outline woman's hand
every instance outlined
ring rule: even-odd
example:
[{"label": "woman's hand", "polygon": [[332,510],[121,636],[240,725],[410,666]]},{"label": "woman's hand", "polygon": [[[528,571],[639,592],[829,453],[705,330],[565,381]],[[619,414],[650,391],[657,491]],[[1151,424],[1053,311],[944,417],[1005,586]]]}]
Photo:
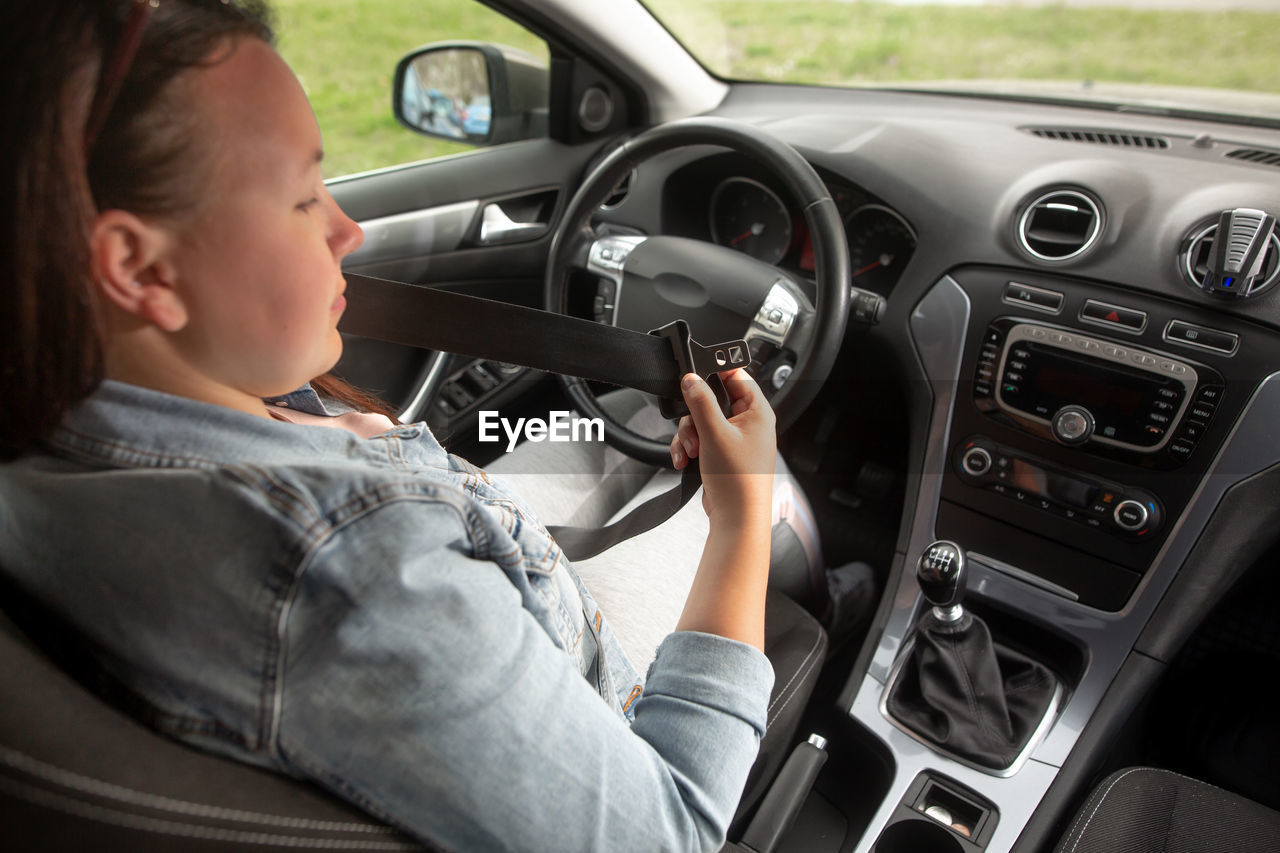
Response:
[{"label": "woman's hand", "polygon": [[734,526],[761,523],[768,524],[776,453],[776,422],[774,414],[757,383],[745,370],[736,369],[720,374],[728,393],[731,405],[731,417],[725,419],[710,387],[696,374],[686,374],[682,380],[682,392],[691,414],[682,418],[670,447],[676,470],[685,468],[691,459],[699,459],[704,488],[703,505],[713,524]]}]

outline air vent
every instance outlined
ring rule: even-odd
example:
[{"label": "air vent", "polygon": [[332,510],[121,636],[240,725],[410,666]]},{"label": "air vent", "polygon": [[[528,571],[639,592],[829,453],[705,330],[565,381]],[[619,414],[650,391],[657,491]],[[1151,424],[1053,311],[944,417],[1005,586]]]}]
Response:
[{"label": "air vent", "polygon": [[1167,138],[1120,131],[1113,131],[1042,127],[1029,127],[1022,129],[1040,138],[1081,143],[1118,146],[1145,149],[1157,149],[1161,150],[1170,148],[1170,142]]},{"label": "air vent", "polygon": [[1227,152],[1224,157],[1267,166],[1280,167],[1280,152],[1261,149],[1241,148]]},{"label": "air vent", "polygon": [[[1203,227],[1184,240],[1179,259],[1179,266],[1186,282],[1199,291],[1210,266],[1218,224],[1214,223]],[[1264,254],[1261,273],[1247,296],[1255,296],[1271,288],[1280,281],[1280,235],[1272,233],[1268,248]]]},{"label": "air vent", "polygon": [[1057,262],[1073,259],[1083,254],[1095,243],[1101,233],[1103,220],[1101,208],[1095,200],[1081,192],[1073,190],[1054,190],[1038,197],[1027,206],[1017,223],[1017,237],[1022,248],[1032,256],[1041,260]]},{"label": "air vent", "polygon": [[635,174],[633,169],[621,180],[601,205],[601,209],[611,209],[616,207],[622,203],[630,192],[631,187]]}]

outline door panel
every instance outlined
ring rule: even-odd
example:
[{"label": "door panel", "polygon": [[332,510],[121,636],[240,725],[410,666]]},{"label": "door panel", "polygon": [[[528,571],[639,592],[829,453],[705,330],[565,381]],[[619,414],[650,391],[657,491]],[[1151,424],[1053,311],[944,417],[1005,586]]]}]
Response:
[{"label": "door panel", "polygon": [[[366,243],[343,263],[347,270],[415,284],[425,284],[540,308],[545,264],[558,219],[600,143],[571,146],[540,138],[421,163],[336,179],[328,187],[339,205],[366,228]],[[345,336],[345,349],[337,372],[358,385],[379,394],[398,411],[415,419],[427,413],[411,410],[413,401],[424,403],[424,383],[437,382],[462,365],[443,363],[428,351]],[[504,219],[514,223],[545,223],[545,228],[518,228],[495,238],[492,224]],[[484,229],[485,210],[489,209],[490,229]]]}]

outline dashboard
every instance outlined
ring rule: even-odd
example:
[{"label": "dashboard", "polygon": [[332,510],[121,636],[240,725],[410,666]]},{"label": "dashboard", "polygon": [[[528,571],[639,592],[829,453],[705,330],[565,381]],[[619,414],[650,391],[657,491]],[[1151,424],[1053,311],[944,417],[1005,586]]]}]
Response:
[{"label": "dashboard", "polygon": [[[1168,661],[1242,569],[1188,562],[1198,540],[1216,526],[1235,525],[1259,542],[1272,542],[1280,508],[1271,503],[1226,509],[1228,492],[1280,463],[1280,445],[1272,436],[1280,375],[1280,237],[1262,240],[1246,293],[1206,282],[1220,233],[1234,222],[1223,213],[1280,213],[1280,134],[1270,130],[1150,115],[899,93],[834,91],[735,85],[716,114],[759,126],[794,145],[818,171],[838,205],[849,242],[854,286],[886,297],[886,310],[875,326],[852,322],[840,362],[791,449],[815,455],[825,532],[855,525],[868,469],[889,464],[903,486],[901,514],[876,623],[839,701],[851,719],[892,755],[879,809],[856,849],[869,849],[922,773],[942,773],[1003,817],[992,845],[1007,850],[1032,819],[1046,820],[1045,797],[1072,778],[1072,762],[1103,761],[1078,747],[1107,696],[1128,695],[1135,705],[1148,688],[1122,678],[1134,652]],[[962,543],[974,567],[970,598],[1002,635],[1050,664],[1067,688],[1054,722],[1030,747],[1025,765],[1004,777],[923,748],[890,720],[880,702],[920,609],[912,564],[934,538]],[[771,176],[742,156],[707,149],[677,151],[639,166],[623,198],[599,216],[610,227],[708,240],[750,254],[805,282],[814,270],[802,217]],[[846,428],[859,414],[876,422],[872,430]]]},{"label": "dashboard", "polygon": [[[870,851],[926,776],[996,816],[985,850],[1045,850],[1099,771],[1135,744],[1116,734],[1127,723],[1140,726],[1165,675],[1229,590],[1277,541],[1280,508],[1273,498],[1280,469],[1280,238],[1266,238],[1246,293],[1207,274],[1217,265],[1218,233],[1249,211],[1280,213],[1280,130],[1163,115],[924,93],[734,84],[710,114],[758,128],[792,145],[813,167],[834,199],[850,250],[853,286],[885,300],[881,311],[851,314],[839,357],[814,400],[779,442],[812,502],[828,566],[861,560],[872,566],[881,590],[864,641],[826,666],[839,683],[835,702],[815,702],[807,723],[834,746],[817,790],[849,842],[829,849]],[[413,250],[367,261],[362,271],[405,281],[438,282],[533,305],[543,293],[547,237],[487,248],[475,231],[481,208],[505,203],[513,220],[545,216],[548,232],[569,199],[558,196],[602,160],[618,140],[587,146],[534,142],[351,181],[336,188],[346,209],[398,225],[412,216]],[[934,749],[897,726],[882,706],[923,607],[914,563],[937,538],[951,540],[968,552],[970,608],[989,623],[995,639],[1040,661],[1058,676],[1063,693],[1015,766],[994,773]],[[747,156],[699,145],[672,149],[639,163],[593,217],[596,235],[668,235],[716,243],[775,266],[802,289],[813,286],[814,261],[802,215],[780,180]],[[489,405],[505,392],[463,364],[442,387],[469,384],[448,427],[465,436],[465,406]],[[592,278],[576,303],[584,317],[610,303]],[[528,164],[531,152],[572,177],[560,187]],[[1174,697],[1174,707],[1211,700],[1194,684]],[[425,197],[438,207],[407,215]],[[462,194],[437,199],[441,185]]]}]

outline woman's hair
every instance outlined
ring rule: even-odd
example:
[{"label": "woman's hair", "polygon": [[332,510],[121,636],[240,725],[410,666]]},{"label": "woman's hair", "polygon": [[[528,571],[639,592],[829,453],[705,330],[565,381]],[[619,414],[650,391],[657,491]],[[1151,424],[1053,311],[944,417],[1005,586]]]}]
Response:
[{"label": "woman's hair", "polygon": [[[136,53],[88,151],[85,126],[112,58],[116,56],[136,0],[5,0],[0,6],[0,43],[10,72],[0,75],[0,307],[0,459],[14,458],[47,437],[68,410],[94,390],[103,378],[103,333],[90,284],[89,231],[97,211],[113,208],[176,222],[199,211],[214,153],[205,141],[187,93],[185,72],[218,61],[239,37],[274,41],[269,14],[262,0],[153,0]],[[337,380],[326,383],[327,394],[346,400],[351,389]]]}]

